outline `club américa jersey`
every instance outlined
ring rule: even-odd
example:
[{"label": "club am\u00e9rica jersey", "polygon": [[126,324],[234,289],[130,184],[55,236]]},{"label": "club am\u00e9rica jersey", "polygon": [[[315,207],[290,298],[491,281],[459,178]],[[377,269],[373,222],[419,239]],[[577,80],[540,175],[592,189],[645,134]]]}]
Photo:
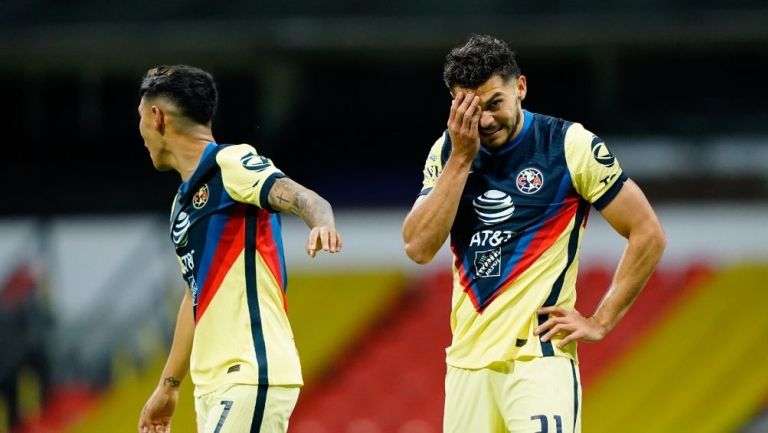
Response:
[{"label": "club am\u00e9rica jersey", "polygon": [[268,193],[274,181],[285,175],[267,158],[260,155],[249,144],[223,145],[209,143],[192,177],[180,186],[172,208],[171,233],[183,277],[191,291],[195,324],[194,337],[190,363],[190,374],[195,387],[195,395],[203,395],[224,384],[285,385],[302,385],[299,360],[286,312],[286,273],[278,214],[273,212],[268,203]]},{"label": "club am\u00e9rica jersey", "polygon": [[[482,147],[472,165],[450,234],[454,278],[451,315],[452,343],[447,349],[447,364],[462,368],[482,368],[496,361],[507,361],[526,357],[561,356],[577,359],[575,342],[560,350],[551,342],[541,342],[532,331],[548,317],[536,315],[539,307],[553,305],[573,310],[576,299],[575,282],[577,273],[579,247],[590,205],[602,210],[618,193],[627,178],[603,141],[579,124],[523,110],[523,126],[518,136],[499,149],[489,150]],[[425,165],[422,195],[428,194],[434,186],[451,152],[451,143],[447,131],[433,145]]]}]

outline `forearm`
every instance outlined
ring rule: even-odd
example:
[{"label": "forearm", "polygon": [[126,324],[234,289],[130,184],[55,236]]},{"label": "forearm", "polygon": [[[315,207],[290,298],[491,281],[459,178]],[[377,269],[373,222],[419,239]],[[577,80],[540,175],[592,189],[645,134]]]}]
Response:
[{"label": "forearm", "polygon": [[641,233],[630,235],[624,252],[616,270],[612,283],[593,315],[593,319],[604,329],[606,334],[611,331],[624,316],[641,292],[661,257],[666,243],[663,233],[660,228],[651,227]]},{"label": "forearm", "polygon": [[418,263],[422,264],[429,263],[448,237],[455,218],[462,192],[465,186],[471,164],[471,159],[452,157],[447,162],[432,191],[417,203],[405,219],[402,230],[402,234],[405,245],[405,251],[409,258]]},{"label": "forearm", "polygon": [[335,223],[332,208],[329,202],[321,197],[315,192],[305,188],[297,192],[295,199],[290,207],[290,212],[302,219],[309,228],[321,226],[334,227]]},{"label": "forearm", "polygon": [[167,360],[160,378],[159,387],[170,389],[177,389],[189,370],[189,361],[191,352],[194,330],[194,319],[193,315],[191,295],[187,289],[178,311],[172,346]]},{"label": "forearm", "polygon": [[313,191],[304,187],[292,180],[287,178],[281,178],[275,182],[269,194],[269,204],[275,209],[279,211],[287,211],[301,218],[309,228],[321,226],[334,227],[335,223],[332,208],[329,202]]}]

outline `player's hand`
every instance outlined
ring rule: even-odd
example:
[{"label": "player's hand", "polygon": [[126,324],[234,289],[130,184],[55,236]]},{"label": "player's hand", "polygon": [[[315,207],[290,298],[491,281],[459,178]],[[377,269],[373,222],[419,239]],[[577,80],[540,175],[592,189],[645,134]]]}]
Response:
[{"label": "player's hand", "polygon": [[478,126],[482,110],[479,104],[479,97],[471,93],[467,93],[459,91],[453,101],[451,106],[449,118],[447,124],[448,130],[452,145],[452,154],[465,157],[471,160],[476,156],[479,150],[480,142],[480,138]]},{"label": "player's hand", "polygon": [[178,389],[165,389],[159,386],[146,402],[142,410],[138,426],[138,433],[171,433],[171,418],[178,400]]},{"label": "player's hand", "polygon": [[306,246],[306,250],[308,255],[314,258],[319,250],[331,253],[340,252],[342,247],[342,239],[340,233],[339,234],[333,226],[315,226],[310,232]]},{"label": "player's hand", "polygon": [[599,324],[591,317],[587,318],[583,316],[576,310],[566,310],[562,308],[554,306],[540,308],[537,313],[550,315],[549,319],[539,326],[534,331],[534,335],[542,335],[541,341],[545,342],[550,340],[557,334],[565,335],[557,345],[558,348],[562,348],[571,342],[576,340],[593,341],[600,341],[606,336],[607,331],[603,326]]}]

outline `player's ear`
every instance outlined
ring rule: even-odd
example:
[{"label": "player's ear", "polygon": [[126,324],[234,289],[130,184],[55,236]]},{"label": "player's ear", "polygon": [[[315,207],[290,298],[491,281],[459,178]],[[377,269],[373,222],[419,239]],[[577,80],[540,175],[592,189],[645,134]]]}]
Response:
[{"label": "player's ear", "polygon": [[527,81],[525,76],[521,75],[517,80],[516,86],[517,90],[518,96],[521,101],[525,99],[527,92]]},{"label": "player's ear", "polygon": [[156,105],[152,105],[151,109],[153,116],[153,126],[157,132],[163,135],[165,130],[165,114],[161,108]]}]

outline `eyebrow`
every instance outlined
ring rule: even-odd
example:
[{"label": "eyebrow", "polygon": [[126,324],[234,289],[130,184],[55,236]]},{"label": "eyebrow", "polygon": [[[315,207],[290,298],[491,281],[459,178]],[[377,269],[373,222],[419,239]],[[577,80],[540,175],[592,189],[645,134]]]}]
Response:
[{"label": "eyebrow", "polygon": [[495,99],[499,97],[503,97],[504,95],[504,93],[500,91],[496,91],[487,101],[488,103],[492,102]]}]

